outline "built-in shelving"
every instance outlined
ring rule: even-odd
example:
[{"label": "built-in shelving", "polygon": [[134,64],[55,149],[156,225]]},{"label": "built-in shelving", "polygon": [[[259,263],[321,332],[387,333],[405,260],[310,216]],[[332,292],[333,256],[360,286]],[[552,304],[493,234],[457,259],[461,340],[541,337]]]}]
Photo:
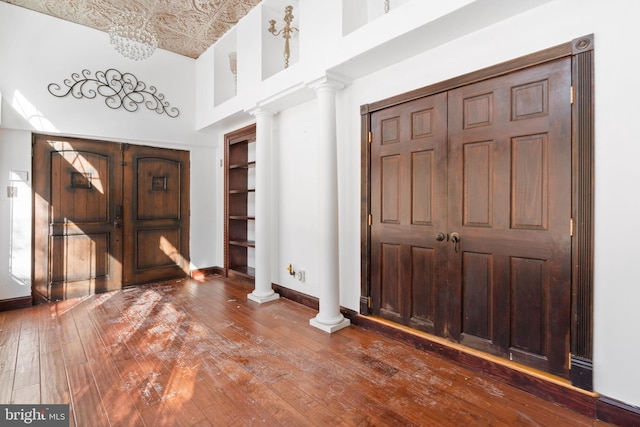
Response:
[{"label": "built-in shelving", "polygon": [[256,126],[252,125],[225,135],[225,274],[229,277],[238,277],[251,280],[256,276],[253,264],[255,245],[254,231],[255,227],[255,160]]}]

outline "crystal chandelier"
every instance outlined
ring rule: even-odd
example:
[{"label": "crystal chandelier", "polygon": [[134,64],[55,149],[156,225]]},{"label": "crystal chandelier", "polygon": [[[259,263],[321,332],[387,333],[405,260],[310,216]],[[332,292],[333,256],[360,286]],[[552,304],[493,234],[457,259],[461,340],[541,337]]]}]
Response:
[{"label": "crystal chandelier", "polygon": [[116,15],[108,31],[111,43],[119,53],[128,58],[135,60],[143,60],[151,56],[154,52],[157,46],[157,39],[155,33],[152,28],[147,28],[147,19],[133,12],[127,11]]}]

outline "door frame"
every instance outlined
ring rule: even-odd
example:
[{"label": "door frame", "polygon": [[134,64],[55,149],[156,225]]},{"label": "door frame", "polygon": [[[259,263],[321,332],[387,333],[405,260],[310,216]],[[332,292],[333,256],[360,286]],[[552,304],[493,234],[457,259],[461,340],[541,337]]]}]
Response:
[{"label": "door frame", "polygon": [[522,69],[568,57],[572,59],[572,112],[572,186],[571,190],[572,204],[572,238],[571,249],[572,275],[571,279],[570,378],[574,386],[591,391],[593,387],[593,265],[594,243],[594,197],[593,193],[594,171],[594,56],[594,38],[592,34],[553,47],[454,78],[372,103],[361,105],[361,282],[360,315],[371,315],[371,233],[369,222],[371,211],[371,113],[410,101],[485,80],[501,76]]}]

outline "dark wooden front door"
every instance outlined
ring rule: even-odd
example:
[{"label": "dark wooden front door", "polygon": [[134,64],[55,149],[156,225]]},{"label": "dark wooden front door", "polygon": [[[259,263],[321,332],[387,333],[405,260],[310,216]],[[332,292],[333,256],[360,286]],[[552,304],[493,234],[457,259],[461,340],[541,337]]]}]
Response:
[{"label": "dark wooden front door", "polygon": [[36,135],[33,150],[34,214],[34,278],[33,289],[36,299],[58,300],[68,297],[107,291],[120,288],[122,265],[122,231],[114,225],[115,217],[115,206],[121,204],[123,187],[120,169],[120,149],[118,143],[96,143],[78,139],[58,138]]},{"label": "dark wooden front door", "polygon": [[[55,300],[92,294],[121,288],[123,284],[133,284],[186,275],[188,267],[188,153],[149,147],[128,146],[109,142],[35,135],[33,148],[34,240],[33,293],[36,300]],[[175,192],[181,192],[179,204],[175,204]],[[136,161],[136,156],[148,159],[150,155],[154,160]],[[133,168],[145,177],[133,176]],[[171,259],[174,265],[168,266],[166,259]],[[159,256],[158,251],[164,253],[164,260]],[[179,168],[174,164],[179,159]]]},{"label": "dark wooden front door", "polygon": [[[565,59],[534,67],[373,113],[371,117],[372,140],[371,155],[371,291],[373,312],[385,318],[451,338],[466,345],[563,376],[568,374],[571,261],[571,168],[570,59]],[[416,143],[417,130],[429,128],[434,145],[429,149]],[[437,241],[438,232],[445,235],[445,240]],[[440,117],[446,117],[446,126],[441,124]]]},{"label": "dark wooden front door", "polygon": [[189,152],[148,147],[129,145],[124,148],[124,181],[129,186],[124,195],[125,216],[124,231],[124,259],[123,284],[128,285],[187,275],[189,271]]}]

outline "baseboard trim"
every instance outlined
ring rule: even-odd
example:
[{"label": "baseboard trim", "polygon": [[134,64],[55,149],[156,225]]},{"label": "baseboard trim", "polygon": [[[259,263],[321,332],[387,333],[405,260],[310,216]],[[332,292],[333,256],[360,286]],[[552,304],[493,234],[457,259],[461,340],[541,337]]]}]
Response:
[{"label": "baseboard trim", "polygon": [[[315,297],[272,283],[272,289],[282,297],[298,303],[315,310],[319,310],[319,299]],[[339,308],[344,317],[350,320],[352,324],[357,325],[358,312],[342,307]]]},{"label": "baseboard trim", "polygon": [[213,275],[215,274],[224,276],[224,269],[220,267],[215,266],[211,267],[196,269],[190,271],[190,278],[198,280],[204,279],[205,276],[209,275]]},{"label": "baseboard trim", "polygon": [[319,299],[315,297],[293,290],[274,283],[272,283],[272,289],[282,297],[298,303],[315,310],[319,310]]},{"label": "baseboard trim", "polygon": [[571,383],[575,386],[588,391],[593,391],[593,364],[591,360],[584,359],[571,354],[571,366],[570,375]]},{"label": "baseboard trim", "polygon": [[33,305],[33,301],[32,296],[23,297],[8,299],[0,300],[0,311],[5,311],[24,308],[30,307]]},{"label": "baseboard trim", "polygon": [[640,426],[640,408],[633,406],[605,396],[600,396],[597,401],[596,409],[597,415],[597,419],[603,421],[622,427],[633,427]]}]

